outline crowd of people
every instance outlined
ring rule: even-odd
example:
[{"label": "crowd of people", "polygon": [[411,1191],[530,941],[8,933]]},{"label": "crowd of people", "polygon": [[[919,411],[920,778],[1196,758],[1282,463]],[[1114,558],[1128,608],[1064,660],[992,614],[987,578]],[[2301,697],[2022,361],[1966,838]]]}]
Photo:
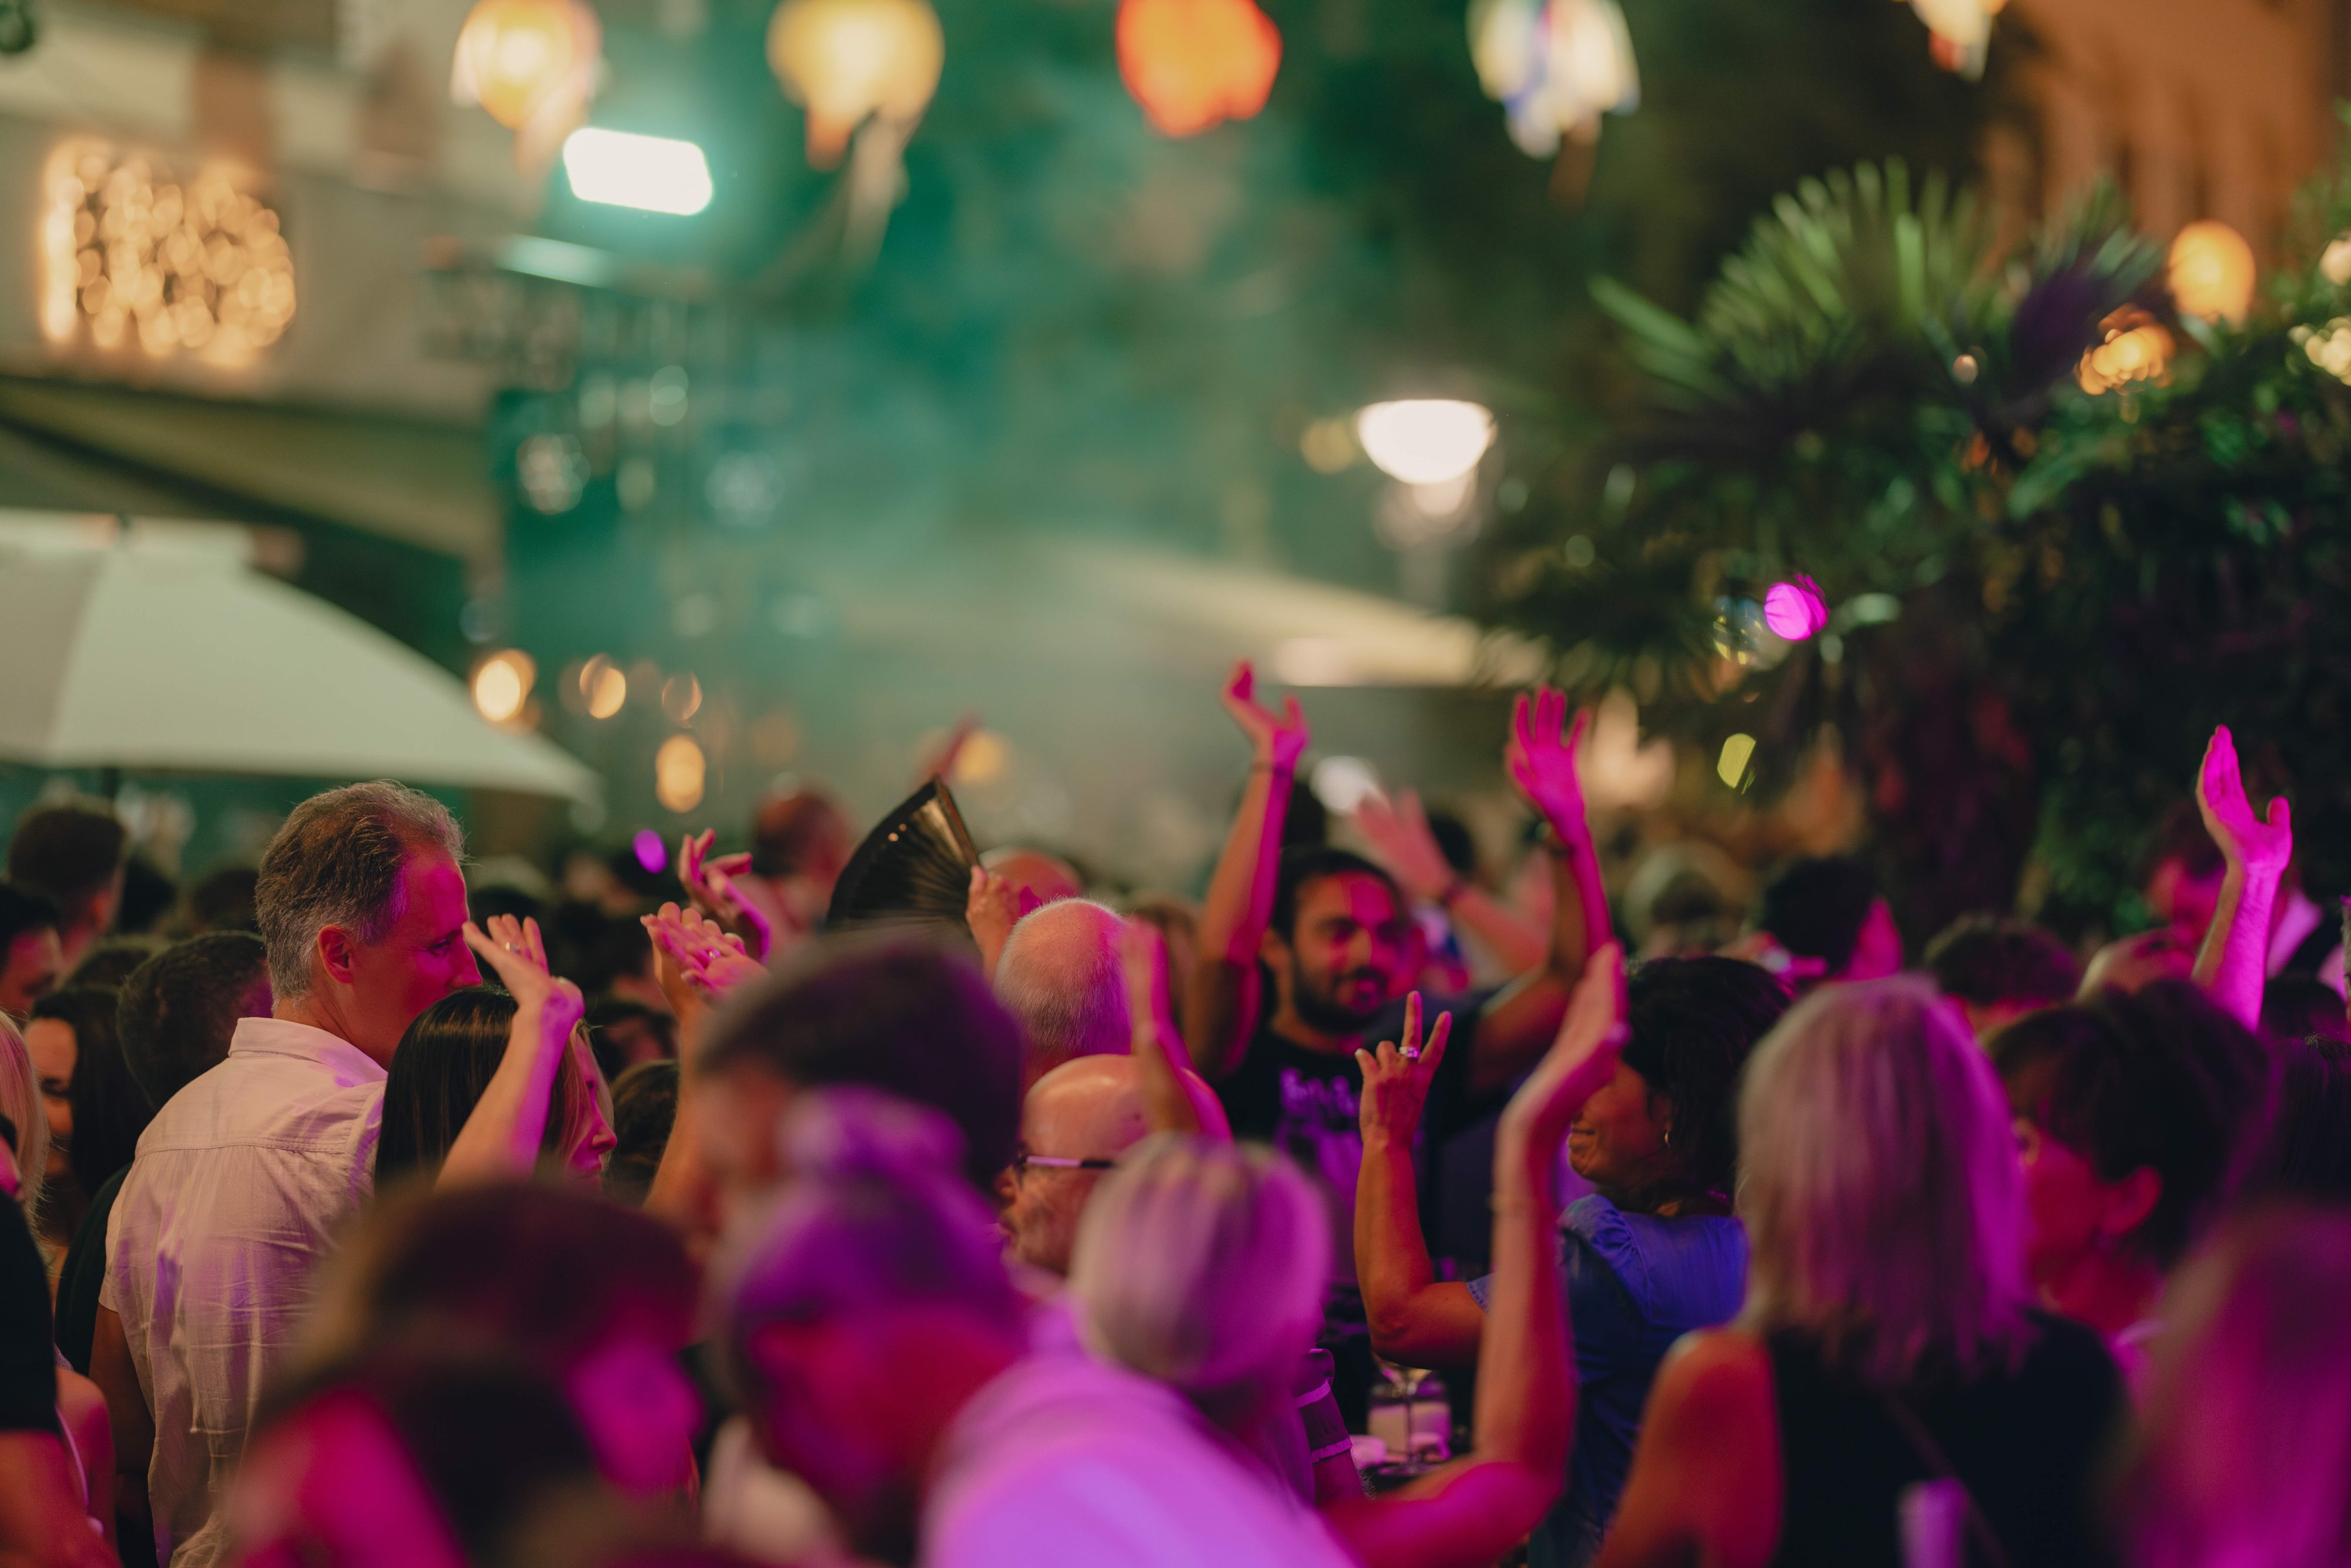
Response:
[{"label": "crowd of people", "polygon": [[1364,801],[1342,849],[1297,781],[1311,735],[1299,702],[1262,703],[1243,664],[1222,696],[1251,753],[1232,827],[1200,899],[1102,895],[1069,861],[1021,845],[981,856],[960,917],[829,933],[826,915],[858,833],[820,791],[764,801],[744,853],[688,835],[665,893],[622,861],[552,885],[483,875],[442,803],[392,781],[333,789],[294,808],[255,867],[162,894],[103,801],[47,802],[15,823],[0,915],[0,1563],[78,1568],[920,1563],[925,1568],[1437,1568],[1808,1564],[2345,1568],[2351,1550],[2351,1055],[2335,925],[2298,886],[2286,802],[2255,811],[2224,728],[2155,841],[2147,930],[2085,953],[1998,911],[1963,921],[1909,956],[1866,863],[1842,856],[1781,867],[1740,923],[1613,906],[1578,777],[1582,720],[1551,690],[1518,700],[1502,766],[1535,820],[1520,889],[1485,883],[1459,835],[1409,794]]}]

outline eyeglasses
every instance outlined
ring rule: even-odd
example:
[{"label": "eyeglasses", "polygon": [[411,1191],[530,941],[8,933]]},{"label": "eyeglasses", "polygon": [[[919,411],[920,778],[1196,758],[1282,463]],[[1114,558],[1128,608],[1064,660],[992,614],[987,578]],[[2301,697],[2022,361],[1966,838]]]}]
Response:
[{"label": "eyeglasses", "polygon": [[1075,1170],[1107,1170],[1114,1168],[1116,1162],[1111,1159],[1039,1155],[1021,1151],[1016,1153],[1012,1165],[1016,1175],[1023,1174],[1030,1167]]}]

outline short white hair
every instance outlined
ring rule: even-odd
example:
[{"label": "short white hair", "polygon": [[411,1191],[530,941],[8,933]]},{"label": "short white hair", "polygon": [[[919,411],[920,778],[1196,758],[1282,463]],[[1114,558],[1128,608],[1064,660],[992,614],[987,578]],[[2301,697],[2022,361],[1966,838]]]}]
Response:
[{"label": "short white hair", "polygon": [[50,1134],[37,1079],[26,1040],[5,1014],[0,1014],[0,1111],[15,1126],[15,1165],[17,1172],[21,1207],[37,1228],[45,1192]]},{"label": "short white hair", "polygon": [[998,959],[993,986],[999,1002],[1019,1019],[1027,1040],[1027,1067],[1031,1077],[1081,1056],[1124,1053],[1131,1048],[1132,1025],[1118,936],[1123,922],[1115,911],[1091,900],[1067,899],[1046,904],[1024,916],[1014,927]]},{"label": "short white hair", "polygon": [[1924,978],[1905,977],[1824,988],[1798,1003],[1754,1051],[1739,1107],[1742,1172],[1736,1203],[1751,1244],[1746,1321],[1760,1329],[1793,1328],[1817,1336],[1825,1358],[1878,1387],[1900,1386],[1930,1357],[1971,1372],[2020,1356],[2027,1333],[2021,1176],[2010,1110],[1991,1064],[1955,1010]]},{"label": "short white hair", "polygon": [[1330,1213],[1316,1189],[1287,1157],[1264,1145],[1233,1145],[1163,1133],[1135,1145],[1095,1190],[1079,1224],[1071,1281],[1081,1337],[1094,1353],[1172,1385],[1215,1420],[1228,1421],[1255,1407],[1270,1391],[1284,1390],[1322,1322],[1332,1248]]}]

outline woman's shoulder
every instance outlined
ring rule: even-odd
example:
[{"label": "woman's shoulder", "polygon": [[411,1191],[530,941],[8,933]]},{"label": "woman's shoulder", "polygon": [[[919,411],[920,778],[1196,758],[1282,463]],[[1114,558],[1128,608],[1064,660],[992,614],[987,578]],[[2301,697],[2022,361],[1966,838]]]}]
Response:
[{"label": "woman's shoulder", "polygon": [[1595,1194],[1578,1200],[1562,1216],[1562,1228],[1604,1261],[1649,1318],[1692,1327],[1723,1322],[1737,1310],[1746,1275],[1747,1248],[1744,1228],[1736,1218],[1718,1216],[1662,1217],[1625,1213],[1605,1197]]},{"label": "woman's shoulder", "polygon": [[1675,1343],[1660,1364],[1652,1395],[1651,1419],[1660,1416],[1703,1424],[1726,1423],[1735,1427],[1771,1421],[1775,1402],[1773,1365],[1766,1340],[1747,1328],[1732,1325],[1687,1333]]}]

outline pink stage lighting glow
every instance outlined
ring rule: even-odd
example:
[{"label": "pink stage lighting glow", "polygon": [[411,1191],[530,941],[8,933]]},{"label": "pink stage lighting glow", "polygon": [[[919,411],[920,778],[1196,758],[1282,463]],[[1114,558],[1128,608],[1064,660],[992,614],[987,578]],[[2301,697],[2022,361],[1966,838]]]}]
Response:
[{"label": "pink stage lighting glow", "polygon": [[1773,584],[1764,596],[1763,621],[1773,634],[1792,643],[1812,638],[1824,628],[1828,620],[1827,606],[1812,579],[1801,576],[1792,580]]},{"label": "pink stage lighting glow", "polygon": [[666,868],[668,858],[665,840],[658,831],[649,828],[641,830],[632,837],[632,845],[635,859],[648,873],[657,874]]}]

